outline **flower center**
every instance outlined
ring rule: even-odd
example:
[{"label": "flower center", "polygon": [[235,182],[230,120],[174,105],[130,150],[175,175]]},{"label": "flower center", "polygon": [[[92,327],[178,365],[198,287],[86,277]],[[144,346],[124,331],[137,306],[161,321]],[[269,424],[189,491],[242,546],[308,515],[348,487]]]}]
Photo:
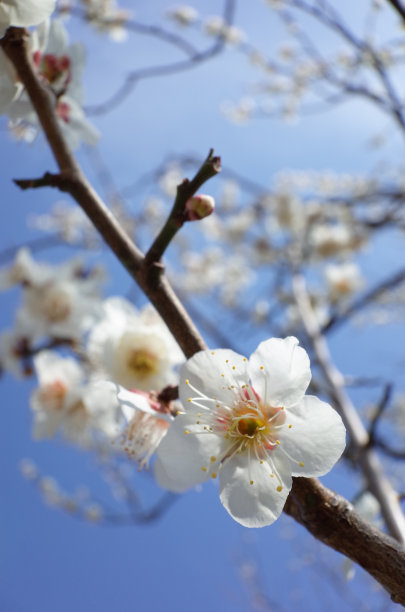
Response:
[{"label": "flower center", "polygon": [[61,381],[57,380],[41,387],[36,391],[36,395],[39,401],[42,405],[45,411],[50,412],[57,412],[62,410],[67,392],[67,386]]},{"label": "flower center", "polygon": [[58,94],[62,93],[68,86],[71,80],[71,65],[70,58],[65,55],[58,57],[52,54],[46,54],[42,56],[38,51],[34,56],[34,61],[38,69],[40,77],[51,85]]},{"label": "flower center", "polygon": [[263,429],[264,425],[263,421],[257,418],[243,418],[239,420],[237,426],[237,430],[242,436],[253,437],[258,429]]},{"label": "flower center", "polygon": [[157,372],[158,366],[157,359],[155,355],[146,350],[142,349],[133,350],[129,353],[127,363],[129,368],[139,376],[144,377],[151,375]]}]

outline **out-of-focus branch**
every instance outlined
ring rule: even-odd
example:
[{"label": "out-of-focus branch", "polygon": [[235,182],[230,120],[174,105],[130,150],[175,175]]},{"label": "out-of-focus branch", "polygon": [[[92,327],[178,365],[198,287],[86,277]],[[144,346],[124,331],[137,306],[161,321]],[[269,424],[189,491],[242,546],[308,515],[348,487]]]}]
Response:
[{"label": "out-of-focus branch", "polygon": [[[144,79],[170,75],[192,69],[210,59],[220,54],[223,50],[226,44],[225,36],[220,34],[214,44],[203,51],[197,52],[186,59],[168,64],[153,66],[133,71],[126,75],[125,80],[115,93],[108,99],[101,104],[85,107],[86,114],[93,115],[102,114],[111,110],[125,100],[139,82]],[[232,22],[236,4],[236,0],[226,0],[223,15],[224,22],[229,26]]]},{"label": "out-of-focus branch", "polygon": [[[192,56],[197,53],[196,48],[184,38],[161,27],[151,24],[145,24],[138,21],[129,19],[125,20],[119,17],[114,18],[103,18],[95,22],[107,30],[117,28],[121,28],[127,31],[153,37],[170,44],[176,47],[188,55]],[[84,10],[79,7],[71,7],[68,12],[69,16],[71,15],[85,21],[92,21]],[[66,11],[58,9],[63,15]]]},{"label": "out-of-focus branch", "polygon": [[329,321],[322,327],[321,332],[323,334],[342,324],[359,311],[387,292],[391,290],[401,283],[405,281],[405,269],[402,269],[383,281],[350,304],[346,308],[341,310],[331,317]]},{"label": "out-of-focus branch", "polygon": [[382,396],[370,421],[369,430],[368,429],[369,441],[370,445],[372,445],[374,441],[377,427],[380,420],[384,412],[388,405],[391,398],[393,386],[391,383],[387,383],[384,388]]},{"label": "out-of-focus branch", "polygon": [[369,444],[369,437],[358,414],[345,389],[344,378],[333,362],[325,338],[322,334],[316,317],[313,311],[306,288],[304,276],[296,272],[293,278],[293,288],[296,301],[305,329],[323,375],[331,390],[331,394],[335,401],[335,407],[341,415],[349,434],[355,457],[360,465],[370,491],[374,494],[380,505],[382,514],[389,531],[400,543],[405,544],[405,519],[398,501],[398,496],[385,476],[377,456]]},{"label": "out-of-focus branch", "polygon": [[390,594],[393,601],[405,605],[405,549],[396,541],[377,529],[355,512],[350,504],[343,498],[323,486],[315,479],[295,478],[292,490],[284,510],[300,523],[318,539],[327,545],[344,554],[361,566],[378,581]]}]

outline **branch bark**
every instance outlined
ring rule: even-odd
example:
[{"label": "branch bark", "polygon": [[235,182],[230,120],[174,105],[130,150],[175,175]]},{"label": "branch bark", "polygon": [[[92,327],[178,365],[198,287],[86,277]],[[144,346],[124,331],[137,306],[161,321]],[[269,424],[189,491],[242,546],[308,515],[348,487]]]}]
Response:
[{"label": "branch bark", "polygon": [[390,594],[393,601],[405,605],[405,549],[396,541],[373,526],[356,513],[348,502],[343,498],[325,487],[316,479],[295,478],[292,490],[284,510],[301,524],[320,541],[348,557],[360,565],[382,585]]}]

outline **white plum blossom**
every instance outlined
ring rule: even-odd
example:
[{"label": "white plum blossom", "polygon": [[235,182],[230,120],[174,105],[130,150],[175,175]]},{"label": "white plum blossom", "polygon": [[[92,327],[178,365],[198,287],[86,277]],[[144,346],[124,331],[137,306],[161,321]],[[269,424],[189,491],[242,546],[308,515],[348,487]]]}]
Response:
[{"label": "white plum blossom", "polygon": [[136,390],[129,391],[117,385],[117,397],[120,404],[122,413],[125,419],[125,424],[117,441],[130,458],[139,462],[140,469],[149,466],[149,461],[161,442],[174,418],[172,413],[175,409],[171,402],[169,405],[161,404],[156,395]]},{"label": "white plum blossom", "polygon": [[114,388],[107,382],[94,381],[86,382],[84,371],[74,359],[61,357],[53,351],[42,351],[34,359],[35,370],[38,377],[39,386],[33,393],[31,397],[31,405],[34,415],[33,437],[38,439],[52,437],[57,433],[61,433],[67,438],[79,444],[88,445],[97,439],[110,441],[117,435],[120,413],[119,406]]},{"label": "white plum blossom", "polygon": [[362,288],[364,281],[361,271],[358,265],[352,262],[346,262],[339,265],[327,265],[324,271],[328,292],[332,301],[336,302],[337,301],[349,297],[355,292]]},{"label": "white plum blossom", "polygon": [[313,396],[304,396],[311,378],[309,358],[293,336],[285,339],[273,338],[261,343],[249,359],[227,349],[201,351],[186,362],[181,372],[179,397],[185,410],[177,417],[157,449],[156,476],[162,486],[178,493],[219,475],[221,502],[235,520],[246,527],[259,527],[271,524],[280,515],[292,485],[292,476],[315,477],[327,473],[341,456],[345,446],[345,429],[340,417],[332,407]]},{"label": "white plum blossom", "polygon": [[97,317],[101,314],[102,304],[98,291],[97,283],[92,279],[64,279],[26,288],[22,305],[17,313],[16,319],[18,332],[32,341],[48,336],[67,339],[80,340],[81,336],[92,326]]},{"label": "white plum blossom", "polygon": [[181,6],[177,6],[171,9],[167,13],[168,17],[174,20],[178,25],[183,26],[187,26],[197,21],[199,17],[198,11],[193,7],[189,5],[183,5]]},{"label": "white plum blossom", "polygon": [[326,258],[349,253],[359,248],[363,242],[363,238],[355,234],[346,224],[338,223],[333,225],[315,225],[310,234],[310,244],[319,257]]},{"label": "white plum blossom", "polygon": [[0,38],[4,36],[6,29],[11,26],[18,27],[27,27],[37,25],[49,17],[55,8],[55,0],[0,0]]},{"label": "white plum blossom", "polygon": [[40,284],[48,279],[51,268],[51,266],[41,263],[36,262],[32,257],[28,248],[21,248],[18,251],[12,264],[6,267],[0,268],[0,291],[9,289],[15,285],[19,284],[30,285]]},{"label": "white plum blossom", "polygon": [[110,298],[104,302],[104,315],[90,331],[87,350],[88,356],[93,367],[100,375],[129,389],[136,388],[144,391],[161,390],[164,386],[177,383],[177,378],[174,368],[184,361],[184,356],[167,327],[152,306],[148,305],[139,313],[132,304],[123,298]]},{"label": "white plum blossom", "polygon": [[204,30],[209,36],[213,36],[217,37],[222,36],[226,42],[232,44],[237,45],[244,41],[245,37],[245,33],[240,29],[232,25],[228,25],[223,17],[215,15],[207,18],[204,24]]},{"label": "white plum blossom", "polygon": [[[35,69],[41,81],[51,89],[55,96],[55,108],[61,128],[71,148],[77,148],[81,140],[93,146],[100,139],[97,131],[87,120],[82,109],[83,97],[81,81],[84,69],[85,58],[84,47],[80,42],[69,46],[67,33],[61,21],[55,19],[50,22],[43,23],[33,32],[30,38],[30,47]],[[38,130],[38,119],[29,99],[13,68],[1,50],[0,52],[0,114],[8,114],[10,121],[10,127],[16,136],[30,141]]]},{"label": "white plum blossom", "polygon": [[90,24],[94,26],[101,33],[105,32],[109,34],[110,38],[116,42],[123,42],[127,37],[126,23],[131,16],[131,12],[125,9],[118,7],[115,0],[82,0],[83,7],[86,12],[86,17]]},{"label": "white plum blossom", "polygon": [[16,331],[19,336],[33,342],[47,336],[68,339],[78,340],[81,336],[94,322],[101,312],[102,304],[100,297],[101,280],[104,280],[101,269],[97,268],[88,273],[84,270],[83,263],[79,258],[54,266],[33,261],[28,251],[21,250],[11,266],[2,270],[0,274],[0,288],[6,288],[17,282],[22,284],[24,291],[22,304],[16,314]]}]

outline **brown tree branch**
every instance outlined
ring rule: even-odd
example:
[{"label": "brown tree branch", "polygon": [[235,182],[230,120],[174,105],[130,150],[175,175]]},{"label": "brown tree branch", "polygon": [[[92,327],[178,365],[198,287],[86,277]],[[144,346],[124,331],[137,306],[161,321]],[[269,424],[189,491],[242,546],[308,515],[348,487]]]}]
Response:
[{"label": "brown tree branch", "polygon": [[315,479],[295,478],[292,490],[284,510],[318,539],[327,545],[350,558],[361,566],[379,582],[390,594],[393,601],[405,605],[405,549],[396,541],[373,526],[354,511],[352,507],[346,500],[322,485]]},{"label": "brown tree branch", "polygon": [[404,23],[405,23],[405,7],[398,1],[400,0],[387,0],[387,1],[399,15]]}]

